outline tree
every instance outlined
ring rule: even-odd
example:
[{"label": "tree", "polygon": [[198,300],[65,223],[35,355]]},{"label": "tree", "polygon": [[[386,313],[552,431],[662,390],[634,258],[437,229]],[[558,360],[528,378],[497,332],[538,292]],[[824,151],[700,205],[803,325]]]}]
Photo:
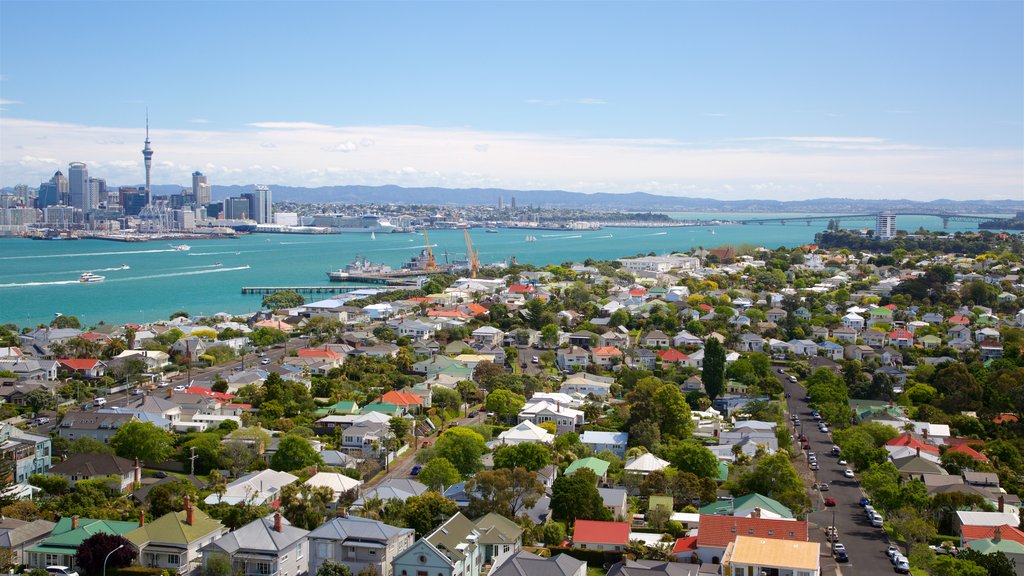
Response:
[{"label": "tree", "polygon": [[809,507],[810,503],[805,491],[804,484],[790,460],[788,455],[785,451],[760,458],[754,468],[740,475],[736,483],[736,489],[732,492],[737,496],[756,493],[776,499],[797,513]]},{"label": "tree", "polygon": [[448,413],[458,413],[462,400],[460,394],[454,390],[440,386],[434,386],[431,391],[431,403],[443,420],[445,420]]},{"label": "tree", "polygon": [[461,475],[452,463],[445,458],[441,457],[435,457],[425,464],[417,476],[417,480],[425,485],[429,488],[439,490],[457,483],[461,480]]},{"label": "tree", "polygon": [[478,471],[482,466],[481,459],[487,448],[483,436],[467,428],[461,427],[456,427],[447,430],[441,434],[435,444],[435,450],[437,455],[450,461],[461,474],[468,475]]},{"label": "tree", "polygon": [[266,347],[287,342],[289,338],[288,334],[275,328],[265,326],[254,329],[249,335],[250,342],[253,346],[260,347]]},{"label": "tree", "polygon": [[95,439],[87,437],[82,437],[73,441],[68,444],[67,451],[70,454],[80,454],[84,453],[95,454],[114,454],[114,450],[108,445]]},{"label": "tree", "polygon": [[896,535],[902,537],[909,555],[912,544],[925,543],[936,534],[936,528],[929,519],[923,517],[920,511],[910,507],[904,507],[889,515],[888,521]]},{"label": "tree", "polygon": [[302,306],[305,302],[305,298],[296,292],[284,290],[275,292],[264,297],[262,301],[262,307],[270,309],[275,309],[292,308]]},{"label": "tree", "polygon": [[202,576],[232,576],[234,572],[231,560],[227,554],[214,552],[207,555],[202,569]]},{"label": "tree", "polygon": [[993,553],[983,554],[971,548],[967,548],[961,550],[957,557],[957,560],[973,562],[985,570],[989,576],[1013,576],[1016,574],[1015,569],[1015,562],[1006,556],[1003,552],[999,551]]},{"label": "tree", "polygon": [[[103,532],[99,532],[87,538],[79,545],[75,556],[76,564],[89,573],[101,573],[105,559],[108,567],[113,568],[124,567],[131,564],[137,555],[131,543],[125,537],[118,535],[111,535]],[[109,554],[120,546],[124,546],[111,554]]]},{"label": "tree", "polygon": [[549,449],[540,443],[524,442],[518,444],[502,447],[494,455],[494,468],[512,468],[522,467],[531,472],[535,472],[549,465],[551,461],[551,457]]},{"label": "tree", "polygon": [[498,389],[487,396],[485,406],[487,411],[493,412],[502,419],[507,420],[516,416],[522,409],[525,404],[526,400],[523,396],[506,389]]},{"label": "tree", "polygon": [[[191,467],[194,462],[196,472],[203,475],[220,466],[222,453],[221,435],[210,432],[190,435],[182,445],[181,459],[183,463]],[[192,454],[196,456],[195,461],[191,460]]]},{"label": "tree", "polygon": [[537,478],[536,473],[521,467],[513,469],[506,468],[480,472],[466,483],[466,492],[469,496],[469,516],[477,517],[493,512],[508,518],[515,518],[526,509],[531,508],[544,493],[544,487]]},{"label": "tree", "polygon": [[725,369],[725,349],[717,339],[713,337],[709,337],[705,345],[704,352],[705,353],[702,374],[702,381],[706,392],[712,401],[720,395],[724,389]]},{"label": "tree", "polygon": [[689,441],[678,443],[670,447],[667,452],[668,459],[677,470],[691,473],[700,478],[716,478],[718,474],[718,461],[714,453],[699,443]]},{"label": "tree", "polygon": [[486,385],[489,381],[506,373],[503,367],[488,360],[483,360],[476,365],[473,372],[473,380],[482,384],[482,385]]},{"label": "tree", "polygon": [[312,487],[305,484],[293,484],[285,485],[280,491],[281,511],[284,517],[294,526],[307,530],[313,530],[324,523],[328,506],[334,502],[334,495],[332,490],[323,486]]},{"label": "tree", "polygon": [[198,500],[198,491],[192,483],[187,481],[175,481],[162,483],[154,486],[146,496],[150,514],[153,518],[157,518],[167,513],[182,510],[185,496],[189,498],[194,502]]},{"label": "tree", "polygon": [[553,485],[550,506],[553,518],[571,523],[579,519],[612,521],[611,513],[604,507],[602,499],[596,485],[597,481],[596,475],[591,470],[581,469],[571,476],[561,476],[556,479]]},{"label": "tree", "polygon": [[29,391],[24,397],[24,403],[31,408],[33,412],[39,412],[49,407],[52,407],[54,403],[54,398],[52,394],[44,389],[39,388]]},{"label": "tree", "polygon": [[547,324],[541,328],[541,333],[540,340],[546,347],[551,348],[557,347],[559,340],[559,329],[557,325],[553,324]]},{"label": "tree", "polygon": [[315,576],[352,576],[351,568],[347,565],[338,563],[332,560],[325,560],[318,569]]},{"label": "tree", "polygon": [[408,420],[399,416],[393,416],[389,422],[389,429],[391,433],[396,439],[403,440],[410,431],[412,427]]},{"label": "tree", "polygon": [[158,427],[149,422],[132,421],[121,426],[111,438],[109,443],[117,455],[129,459],[138,458],[143,461],[158,462],[166,460],[174,453],[173,445],[174,441],[173,435],[168,431]]},{"label": "tree", "polygon": [[59,315],[50,324],[51,327],[60,329],[64,328],[81,329],[82,326],[80,320],[75,316],[71,316]]},{"label": "tree", "polygon": [[678,386],[672,383],[666,383],[656,389],[653,400],[656,408],[656,415],[663,438],[670,436],[681,439],[687,437],[695,426],[692,420],[690,407]]},{"label": "tree", "polygon": [[566,540],[566,529],[564,524],[560,522],[549,522],[543,526],[542,535],[542,539],[545,546],[559,546]]},{"label": "tree", "polygon": [[297,470],[318,464],[322,464],[322,459],[308,441],[296,435],[288,435],[280,441],[278,449],[271,458],[270,468],[280,471],[286,471]]},{"label": "tree", "polygon": [[409,497],[406,501],[402,516],[406,524],[415,530],[417,536],[422,537],[434,530],[450,517],[458,513],[458,507],[455,502],[434,491],[427,491],[420,495]]}]

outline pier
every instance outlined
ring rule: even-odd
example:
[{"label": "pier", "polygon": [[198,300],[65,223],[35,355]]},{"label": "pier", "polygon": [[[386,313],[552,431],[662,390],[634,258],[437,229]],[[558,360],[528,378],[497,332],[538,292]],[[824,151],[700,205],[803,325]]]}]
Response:
[{"label": "pier", "polygon": [[[357,290],[371,288],[365,285],[326,285],[322,286],[245,286],[241,287],[241,294],[246,295],[264,295],[282,291],[290,291],[302,294],[342,294],[352,292]],[[382,290],[397,289],[397,287],[389,288],[373,288],[377,290]]]}]

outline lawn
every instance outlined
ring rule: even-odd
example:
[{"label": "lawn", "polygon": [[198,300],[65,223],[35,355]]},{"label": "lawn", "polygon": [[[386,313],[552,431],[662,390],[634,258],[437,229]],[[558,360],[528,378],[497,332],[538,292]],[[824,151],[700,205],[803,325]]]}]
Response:
[{"label": "lawn", "polygon": [[606,570],[600,567],[595,567],[587,566],[587,576],[606,576],[607,572]]}]

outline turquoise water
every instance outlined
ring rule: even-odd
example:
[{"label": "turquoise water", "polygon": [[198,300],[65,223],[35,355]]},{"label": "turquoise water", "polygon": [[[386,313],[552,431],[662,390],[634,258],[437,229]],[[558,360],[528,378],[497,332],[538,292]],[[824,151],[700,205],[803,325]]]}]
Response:
[{"label": "turquoise water", "polygon": [[[177,310],[208,314],[224,312],[235,314],[257,311],[262,296],[240,294],[241,286],[302,286],[328,284],[326,272],[343,267],[359,255],[397,267],[419,253],[424,238],[411,234],[379,234],[375,240],[362,234],[320,236],[257,234],[229,240],[189,240],[190,252],[177,252],[164,242],[126,243],[96,240],[46,241],[0,238],[0,322],[29,326],[50,321],[56,313],[76,315],[87,324],[141,322],[165,318]],[[661,228],[610,228],[589,232],[534,231],[501,229],[498,234],[485,234],[481,229],[470,232],[482,263],[500,262],[514,255],[519,262],[541,265],[594,258],[609,259],[651,252],[662,253],[743,243],[790,247],[808,243],[825,225],[817,224]],[[465,258],[466,249],[462,231],[429,231],[436,258],[443,263],[446,251],[452,260]],[[940,220],[924,217],[899,219],[899,229],[941,228]],[[759,214],[686,214],[672,214],[679,218],[725,218],[790,216]],[[77,280],[87,270],[107,277],[105,282],[84,285]],[[527,233],[537,237],[537,242],[525,243]],[[973,225],[961,225],[963,229],[974,229]]]}]

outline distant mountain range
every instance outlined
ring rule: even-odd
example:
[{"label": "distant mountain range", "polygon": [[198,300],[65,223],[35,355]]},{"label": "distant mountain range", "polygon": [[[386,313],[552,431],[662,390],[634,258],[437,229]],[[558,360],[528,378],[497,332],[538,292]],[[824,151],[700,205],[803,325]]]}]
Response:
[{"label": "distant mountain range", "polygon": [[[668,196],[639,192],[619,194],[605,193],[584,193],[555,190],[515,190],[486,188],[454,189],[431,187],[407,188],[393,185],[377,186],[344,185],[312,188],[277,185],[270,185],[274,202],[317,203],[435,205],[497,205],[499,198],[508,206],[514,197],[518,207],[566,208],[592,210],[710,212],[729,212],[868,213],[882,210],[967,213],[1009,213],[1024,211],[1024,200],[981,201],[977,200],[960,201],[944,199],[925,202],[908,200],[880,200],[837,198],[823,198],[789,201],[764,199],[731,200],[678,196]],[[212,195],[215,201],[253,190],[253,185],[213,185]],[[179,193],[183,188],[178,185],[153,185],[153,193],[159,195]],[[11,188],[4,188],[3,192],[13,192]]]},{"label": "distant mountain range", "polygon": [[[787,201],[763,199],[723,200],[708,198],[667,196],[638,192],[621,194],[568,192],[559,190],[528,190],[488,189],[408,188],[393,185],[379,186],[334,186],[311,188],[272,185],[273,200],[309,203],[469,205],[497,205],[500,197],[507,207],[514,197],[518,206],[604,210],[648,211],[774,212],[870,212],[888,209],[901,211],[918,210],[927,212],[944,211],[959,213],[1004,213],[1024,210],[1024,201],[957,201],[944,199],[925,202],[906,200],[876,200],[833,198]],[[252,186],[215,186],[212,191],[214,198],[220,199],[250,191]]]}]

